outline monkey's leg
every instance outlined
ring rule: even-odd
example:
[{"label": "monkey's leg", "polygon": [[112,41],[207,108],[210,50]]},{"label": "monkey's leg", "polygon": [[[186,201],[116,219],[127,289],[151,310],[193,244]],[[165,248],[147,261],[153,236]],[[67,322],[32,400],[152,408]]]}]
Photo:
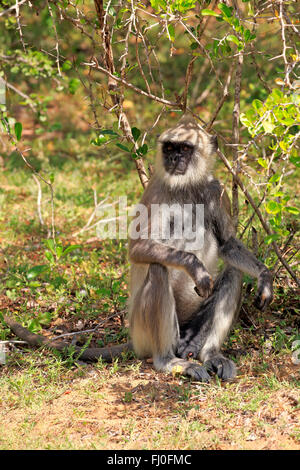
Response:
[{"label": "monkey's leg", "polygon": [[181,357],[185,358],[190,356],[199,358],[210,373],[215,372],[221,379],[226,380],[234,378],[236,374],[236,369],[234,363],[230,360],[224,357],[220,352],[221,347],[233,323],[239,312],[241,301],[241,295],[242,273],[234,267],[227,267],[216,280],[212,294],[209,298],[204,301],[196,315],[192,318],[190,322],[181,327],[179,346],[176,353]]},{"label": "monkey's leg", "polygon": [[144,282],[132,301],[130,307],[130,327],[132,340],[134,349],[137,355],[141,357],[153,357],[154,367],[158,370],[169,372],[175,371],[199,381],[209,382],[210,377],[206,369],[198,364],[181,359],[175,356],[175,352],[179,337],[179,330],[174,297],[171,285],[169,279],[168,269],[162,265],[157,263],[150,264],[148,272]]}]

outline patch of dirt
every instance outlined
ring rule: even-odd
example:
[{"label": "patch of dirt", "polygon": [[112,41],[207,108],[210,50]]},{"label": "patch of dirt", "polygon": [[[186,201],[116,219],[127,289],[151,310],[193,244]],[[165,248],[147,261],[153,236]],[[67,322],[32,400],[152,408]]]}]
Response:
[{"label": "patch of dirt", "polygon": [[[40,448],[68,448],[81,449],[86,448],[109,449],[287,449],[300,449],[300,442],[296,434],[299,423],[299,407],[300,399],[299,390],[293,390],[283,385],[280,390],[273,391],[251,408],[251,399],[254,403],[257,392],[251,393],[253,377],[245,381],[241,375],[233,384],[215,385],[204,385],[183,381],[179,378],[155,372],[150,364],[142,363],[139,371],[126,370],[125,365],[117,372],[112,372],[110,366],[101,371],[90,365],[84,368],[84,377],[73,379],[68,388],[64,387],[55,397],[42,403],[22,408],[1,409],[0,447],[21,449]],[[227,403],[228,396],[232,401]],[[5,439],[3,434],[5,428]]]}]

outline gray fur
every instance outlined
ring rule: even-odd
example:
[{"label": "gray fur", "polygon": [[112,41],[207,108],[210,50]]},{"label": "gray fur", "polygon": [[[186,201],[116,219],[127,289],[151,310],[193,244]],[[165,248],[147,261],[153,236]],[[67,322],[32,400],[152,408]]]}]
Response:
[{"label": "gray fur", "polygon": [[[129,310],[131,335],[135,351],[141,357],[153,357],[155,369],[169,372],[178,366],[182,373],[197,380],[208,381],[207,369],[211,373],[216,373],[225,380],[232,378],[235,374],[234,364],[220,354],[220,349],[240,308],[242,271],[258,279],[258,306],[263,308],[272,300],[272,278],[266,267],[236,239],[230,213],[229,200],[221,185],[212,175],[215,141],[190,118],[184,117],[175,127],[163,133],[159,140],[156,166],[156,170],[140,201],[148,208],[148,216],[140,218],[141,237],[131,238],[129,244],[129,256],[131,263],[131,294]],[[192,251],[186,250],[187,242],[184,238],[156,239],[143,237],[142,233],[150,235],[152,228],[159,228],[160,221],[158,217],[151,217],[151,204],[188,204],[204,204],[204,244],[201,249]],[[167,141],[180,142],[187,141],[194,145],[194,152],[185,175],[172,175],[165,171],[162,162],[162,144]],[[223,273],[217,277],[217,265],[219,257],[225,261],[226,267]],[[189,353],[203,361],[206,369],[200,365],[186,360]]]}]

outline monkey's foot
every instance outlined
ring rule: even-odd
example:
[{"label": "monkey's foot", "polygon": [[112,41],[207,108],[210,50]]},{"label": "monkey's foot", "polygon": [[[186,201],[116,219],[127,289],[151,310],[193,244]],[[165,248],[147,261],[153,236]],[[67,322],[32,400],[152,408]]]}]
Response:
[{"label": "monkey's foot", "polygon": [[208,383],[210,380],[210,376],[205,367],[201,366],[198,364],[191,362],[190,361],[190,365],[185,369],[184,374],[185,375],[191,378],[196,381]]},{"label": "monkey's foot", "polygon": [[221,380],[228,381],[234,379],[236,375],[236,367],[233,361],[219,354],[210,358],[209,360],[205,361],[203,365],[211,375],[216,374]]},{"label": "monkey's foot", "polygon": [[174,357],[164,357],[158,356],[153,358],[154,367],[158,370],[169,372],[173,374],[178,374],[186,376],[196,381],[209,383],[210,379],[210,376],[206,368],[196,363],[188,361]]}]

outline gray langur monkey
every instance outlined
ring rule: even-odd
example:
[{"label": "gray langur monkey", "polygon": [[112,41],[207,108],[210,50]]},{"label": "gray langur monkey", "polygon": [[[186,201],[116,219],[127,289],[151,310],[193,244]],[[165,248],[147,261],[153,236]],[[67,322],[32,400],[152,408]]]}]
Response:
[{"label": "gray langur monkey", "polygon": [[[160,136],[154,173],[142,197],[140,215],[135,220],[129,242],[129,257],[131,264],[129,315],[130,332],[134,350],[139,358],[152,357],[154,366],[157,370],[169,372],[177,371],[195,380],[207,382],[215,372],[223,381],[235,378],[236,370],[234,362],[220,354],[220,349],[240,309],[241,297],[242,272],[257,279],[258,288],[256,302],[257,308],[264,309],[272,300],[272,276],[268,269],[235,238],[235,232],[231,218],[229,198],[212,172],[217,145],[216,139],[204,131],[191,116],[184,115],[176,126],[166,131]],[[176,237],[174,223],[175,215],[163,220],[155,210],[162,205],[175,206],[174,208],[192,206],[193,228],[202,230],[202,246],[189,250],[190,241],[186,236]],[[195,210],[198,204],[204,206],[204,222],[202,227],[197,227],[195,220]],[[219,257],[225,262],[224,270],[218,275],[217,268]],[[170,236],[166,237],[158,230],[169,224]],[[191,357],[199,359],[203,364],[187,360]]]}]

